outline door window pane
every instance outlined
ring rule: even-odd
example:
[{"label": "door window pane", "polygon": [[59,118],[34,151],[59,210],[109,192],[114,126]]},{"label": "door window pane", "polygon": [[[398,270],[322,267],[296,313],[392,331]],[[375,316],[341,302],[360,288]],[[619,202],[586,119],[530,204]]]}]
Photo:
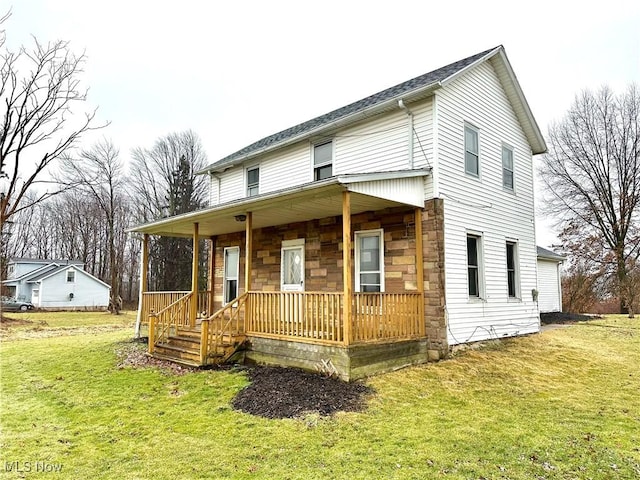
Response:
[{"label": "door window pane", "polygon": [[372,232],[360,232],[356,233],[356,255],[357,261],[356,265],[357,291],[366,292],[381,292],[383,289],[383,266],[381,258],[382,254],[382,231],[374,231]]}]

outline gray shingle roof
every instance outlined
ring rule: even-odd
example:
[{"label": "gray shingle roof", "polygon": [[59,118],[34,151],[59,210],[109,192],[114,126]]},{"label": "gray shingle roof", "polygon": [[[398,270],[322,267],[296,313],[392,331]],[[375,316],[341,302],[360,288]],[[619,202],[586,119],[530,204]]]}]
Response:
[{"label": "gray shingle roof", "polygon": [[548,259],[553,260],[562,261],[566,260],[566,257],[558,254],[552,251],[539,246],[537,246],[537,257],[538,257],[542,259]]},{"label": "gray shingle roof", "polygon": [[204,171],[218,169],[261,150],[269,148],[294,137],[310,132],[319,127],[327,125],[376,105],[401,96],[417,89],[442,82],[475,62],[500,47],[496,47],[484,51],[411,79],[340,108],[266,137],[235,152],[208,166]]}]

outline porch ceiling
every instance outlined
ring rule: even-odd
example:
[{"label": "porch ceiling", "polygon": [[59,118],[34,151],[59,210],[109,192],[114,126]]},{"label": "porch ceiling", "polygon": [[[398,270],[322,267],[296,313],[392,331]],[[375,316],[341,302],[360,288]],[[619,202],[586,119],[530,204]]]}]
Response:
[{"label": "porch ceiling", "polygon": [[369,182],[379,183],[386,179],[381,174],[335,177],[326,181],[307,184],[283,191],[269,193],[228,203],[134,227],[128,231],[164,236],[192,237],[194,223],[199,223],[199,236],[207,237],[236,232],[245,231],[245,222],[235,220],[236,216],[252,212],[253,229],[342,215],[342,191],[351,190],[351,214],[405,205],[418,206],[417,198],[423,198],[424,194],[422,178],[430,172],[423,170],[393,176],[389,179],[407,178],[412,179],[412,195],[407,196],[407,183],[403,184],[403,191],[396,195],[384,193],[384,198],[370,194],[359,193],[353,190],[364,190],[353,186]]}]

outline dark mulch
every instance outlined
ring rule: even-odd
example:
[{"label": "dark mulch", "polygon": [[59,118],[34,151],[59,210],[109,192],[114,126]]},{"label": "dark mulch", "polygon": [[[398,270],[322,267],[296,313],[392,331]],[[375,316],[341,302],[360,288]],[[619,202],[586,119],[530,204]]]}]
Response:
[{"label": "dark mulch", "polygon": [[587,321],[602,318],[602,317],[598,315],[576,314],[572,313],[554,312],[549,313],[540,313],[541,324],[568,323],[580,321]]},{"label": "dark mulch", "polygon": [[136,369],[140,369],[152,367],[158,368],[165,372],[180,375],[197,371],[198,369],[151,357],[146,352],[146,343],[137,338],[131,340],[117,343],[116,352],[118,359],[117,368],[123,368],[128,367]]},{"label": "dark mulch", "polygon": [[361,383],[356,382],[348,383],[335,378],[291,368],[263,367],[254,367],[248,370],[248,374],[251,384],[236,395],[233,401],[233,407],[246,413],[273,419],[294,418],[306,413],[317,413],[324,416],[330,415],[338,411],[346,411],[353,412],[365,410],[367,397],[373,393],[373,389]]}]

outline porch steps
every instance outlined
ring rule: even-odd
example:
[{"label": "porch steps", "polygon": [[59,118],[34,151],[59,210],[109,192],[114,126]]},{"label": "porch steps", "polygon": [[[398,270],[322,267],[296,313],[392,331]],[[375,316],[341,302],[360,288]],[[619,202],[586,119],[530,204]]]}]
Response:
[{"label": "porch steps", "polygon": [[229,360],[236,352],[242,348],[246,339],[245,335],[224,335],[221,342],[216,352],[209,352],[208,358],[203,365],[200,360],[200,349],[201,333],[197,330],[179,330],[176,335],[169,336],[166,343],[159,343],[155,345],[153,357],[195,367],[211,364],[222,364]]}]

